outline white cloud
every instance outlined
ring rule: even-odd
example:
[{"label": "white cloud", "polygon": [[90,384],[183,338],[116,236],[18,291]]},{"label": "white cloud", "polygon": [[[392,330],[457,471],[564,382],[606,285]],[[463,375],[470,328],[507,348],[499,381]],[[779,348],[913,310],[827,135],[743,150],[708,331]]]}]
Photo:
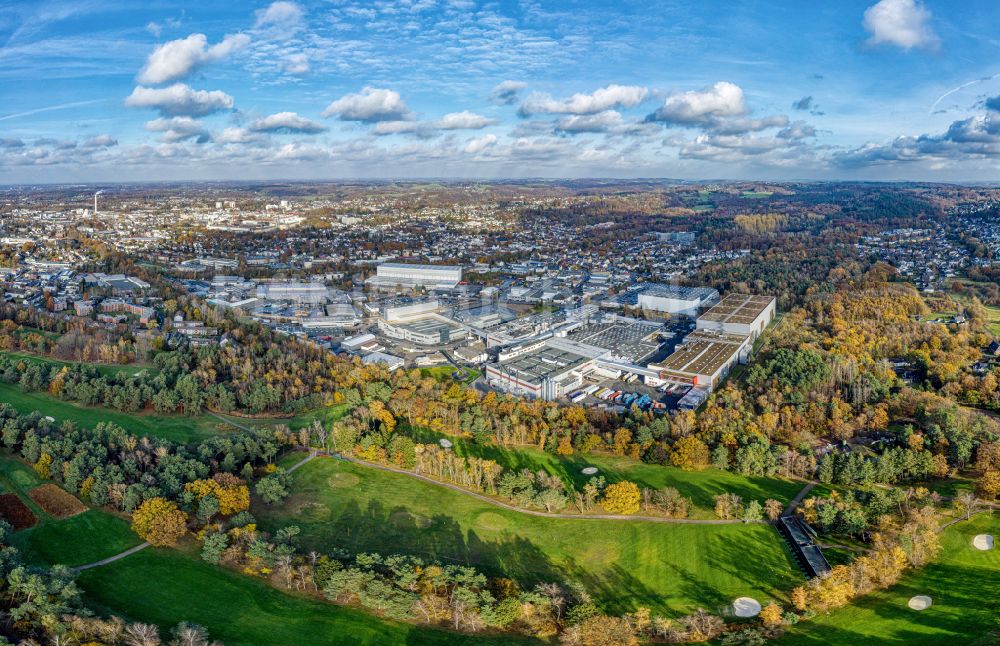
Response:
[{"label": "white cloud", "polygon": [[340,120],[373,123],[384,121],[400,121],[413,119],[412,114],[396,91],[369,87],[364,87],[360,93],[346,95],[333,102],[323,111],[322,116],[326,117],[337,116]]},{"label": "white cloud", "polygon": [[296,53],[290,55],[282,62],[281,67],[284,72],[294,75],[302,75],[307,73],[310,69],[310,64],[308,56],[303,53]]},{"label": "white cloud", "polygon": [[233,127],[229,127],[216,134],[213,139],[216,143],[227,144],[235,143],[242,144],[255,142],[263,140],[264,136],[258,133],[251,132],[245,128]]},{"label": "white cloud", "polygon": [[590,94],[578,93],[562,100],[555,100],[548,94],[536,93],[529,96],[519,108],[519,115],[524,116],[541,113],[548,114],[592,114],[615,108],[629,108],[637,106],[649,96],[649,89],[642,87],[611,84]]},{"label": "white cloud", "polygon": [[690,91],[674,94],[667,98],[663,106],[648,117],[649,120],[683,124],[694,124],[705,123],[721,117],[732,117],[746,115],[747,109],[743,91],[741,87],[730,82],[721,81],[699,91]]},{"label": "white cloud", "polygon": [[157,109],[163,116],[202,116],[234,107],[232,97],[221,91],[194,90],[184,83],[177,83],[165,88],[149,88],[138,85],[125,100],[126,107],[150,108]]},{"label": "white cloud", "polygon": [[519,97],[521,91],[528,86],[524,82],[509,80],[505,80],[494,87],[489,98],[491,102],[503,105],[509,105],[515,103]]},{"label": "white cloud", "polygon": [[464,148],[465,153],[476,154],[496,144],[498,139],[496,135],[490,134],[486,134],[486,135],[470,140]]},{"label": "white cloud", "polygon": [[254,121],[249,125],[248,130],[255,132],[273,132],[314,134],[325,131],[326,127],[319,123],[302,117],[295,113],[286,111],[270,115]]},{"label": "white cloud", "polygon": [[93,149],[94,148],[104,148],[116,146],[118,145],[118,141],[108,134],[103,134],[92,137],[83,144],[83,148]]},{"label": "white cloud", "polygon": [[275,37],[289,37],[302,27],[304,12],[302,8],[294,2],[280,0],[270,4],[267,8],[256,11],[255,29],[266,29]]},{"label": "white cloud", "polygon": [[620,128],[623,124],[621,114],[613,109],[591,115],[573,115],[561,119],[555,124],[558,131],[575,134],[580,133],[606,132],[613,129]]},{"label": "white cloud", "polygon": [[866,42],[873,45],[882,44],[889,44],[897,46],[907,51],[914,48],[936,49],[941,42],[929,23],[932,14],[919,0],[881,0],[876,4],[870,7],[864,12],[863,27],[871,35]]},{"label": "white cloud", "polygon": [[146,31],[147,31],[156,37],[159,38],[162,32],[162,26],[154,21],[150,21],[146,26]]},{"label": "white cloud", "polygon": [[465,111],[447,114],[435,123],[436,127],[443,130],[472,129],[481,129],[497,123],[497,120],[488,118],[466,110]]},{"label": "white cloud", "polygon": [[174,117],[170,118],[161,118],[150,121],[145,124],[145,130],[152,132],[163,132],[163,142],[172,143],[194,138],[200,143],[207,142],[210,138],[202,123],[190,117]]},{"label": "white cloud", "polygon": [[225,36],[221,42],[209,47],[205,34],[195,33],[185,38],[167,42],[155,48],[149,56],[145,65],[137,77],[140,83],[151,84],[165,83],[185,77],[201,65],[221,60],[245,48],[250,42],[250,37],[244,34],[232,34]]}]

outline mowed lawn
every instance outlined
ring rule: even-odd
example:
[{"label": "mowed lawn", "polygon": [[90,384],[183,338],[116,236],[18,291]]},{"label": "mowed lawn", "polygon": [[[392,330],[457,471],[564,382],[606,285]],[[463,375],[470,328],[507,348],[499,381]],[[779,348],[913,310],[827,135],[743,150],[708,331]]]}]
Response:
[{"label": "mowed lawn", "polygon": [[[991,534],[1000,539],[1000,517],[987,513],[950,527],[942,534],[942,554],[935,563],[905,576],[895,587],[868,596],[848,606],[803,622],[791,628],[787,636],[777,642],[782,646],[841,644],[905,644],[909,646],[936,646],[942,644],[983,645],[1000,643],[1000,595],[1000,549],[979,552],[970,542],[978,534]],[[933,606],[918,613],[908,608],[907,601],[916,594],[932,596]]]},{"label": "mowed lawn", "polygon": [[329,458],[319,458],[293,472],[292,496],[277,506],[254,505],[260,527],[272,531],[291,524],[301,527],[300,544],[307,550],[325,551],[340,547],[352,552],[408,553],[447,563],[476,565],[491,576],[508,576],[525,585],[550,581],[576,581],[583,585],[606,610],[619,613],[644,606],[677,616],[700,608],[720,613],[737,597],[747,595],[764,602],[771,599],[784,600],[787,591],[804,580],[774,527],[762,524],[702,525],[609,520],[557,519],[537,517],[497,507],[464,494],[401,474],[390,473]]},{"label": "mowed lawn", "polygon": [[87,604],[102,614],[113,612],[134,621],[154,623],[166,631],[184,619],[206,627],[212,638],[230,646],[286,646],[298,644],[321,646],[404,644],[450,645],[529,644],[538,643],[509,636],[469,636],[384,620],[359,610],[332,605],[306,596],[277,589],[260,580],[207,564],[194,555],[176,550],[149,548],[111,564],[82,572],[77,580],[85,591]]},{"label": "mowed lawn", "polygon": [[100,509],[91,509],[62,520],[48,515],[28,494],[30,490],[45,483],[29,466],[14,458],[2,457],[0,461],[0,489],[6,492],[15,493],[30,508],[37,518],[37,525],[13,533],[9,542],[21,551],[22,556],[29,562],[47,565],[60,564],[71,566],[78,566],[112,556],[142,542],[131,530],[128,521]]},{"label": "mowed lawn", "polygon": [[92,428],[99,422],[112,422],[137,435],[155,437],[181,442],[190,442],[228,431],[237,431],[235,427],[209,415],[190,417],[179,415],[156,415],[143,413],[131,414],[101,407],[91,407],[61,400],[43,391],[24,393],[17,384],[0,383],[0,402],[6,402],[22,413],[30,413],[36,410],[59,421],[70,420],[83,427]]},{"label": "mowed lawn", "polygon": [[422,430],[409,429],[405,432],[421,442],[432,443],[446,437],[452,442],[456,454],[492,459],[509,471],[527,469],[535,472],[543,470],[580,490],[591,476],[583,475],[582,468],[596,466],[609,483],[624,480],[631,480],[641,487],[657,489],[669,486],[674,487],[683,495],[691,498],[696,508],[691,510],[691,518],[714,519],[714,496],[725,493],[735,493],[745,501],[756,500],[762,503],[770,497],[787,504],[802,488],[803,483],[775,478],[749,477],[727,471],[711,468],[701,471],[685,471],[676,467],[641,463],[628,458],[599,454],[560,457],[529,447],[504,447],[493,444],[482,446],[471,441]]},{"label": "mowed lawn", "polygon": [[[159,370],[156,367],[133,364],[109,364],[89,363],[89,365],[95,368],[103,375],[110,376],[122,372],[129,376],[133,376],[141,372],[148,372],[155,373]],[[77,362],[67,361],[25,353],[15,352],[2,352],[1,354],[11,359],[18,360],[40,364],[48,366],[60,366],[79,365],[83,362]]]}]

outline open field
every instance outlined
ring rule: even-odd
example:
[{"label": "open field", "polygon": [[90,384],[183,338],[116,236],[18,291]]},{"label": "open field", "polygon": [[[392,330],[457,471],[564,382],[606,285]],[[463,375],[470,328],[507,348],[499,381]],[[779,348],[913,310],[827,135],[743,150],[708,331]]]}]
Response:
[{"label": "open field", "polygon": [[[151,366],[146,366],[133,364],[125,365],[103,364],[92,363],[88,364],[94,367],[101,373],[108,376],[113,375],[119,372],[124,372],[127,376],[132,376],[141,372],[155,372],[158,370]],[[14,352],[2,352],[3,355],[11,359],[17,359],[34,363],[51,366],[59,366],[76,365],[81,362],[76,362],[66,361],[24,353]]]},{"label": "open field", "polygon": [[300,543],[305,549],[328,550],[337,546],[353,552],[409,553],[448,563],[476,565],[489,575],[506,575],[524,584],[572,580],[582,583],[608,611],[621,612],[643,605],[661,612],[680,614],[700,608],[717,612],[737,597],[747,595],[762,601],[779,598],[803,579],[776,530],[768,525],[711,525],[669,524],[622,520],[607,521],[541,518],[503,509],[455,491],[411,478],[333,459],[320,458],[303,466],[293,474],[292,497],[278,506],[255,505],[254,511],[262,528],[271,531],[291,523],[301,527]]},{"label": "open field", "polygon": [[609,483],[629,479],[641,487],[658,488],[673,486],[683,495],[691,498],[695,506],[691,513],[692,518],[714,519],[714,496],[724,493],[735,493],[745,500],[756,499],[762,503],[768,498],[774,498],[784,503],[790,501],[802,487],[802,483],[774,478],[750,477],[713,468],[698,472],[682,470],[676,467],[646,464],[626,458],[597,454],[560,457],[529,447],[502,447],[494,444],[483,446],[471,441],[417,429],[407,429],[405,432],[421,442],[432,443],[445,436],[453,443],[453,450],[459,455],[470,455],[494,460],[506,469],[537,471],[543,469],[579,489],[591,478],[581,472],[587,466],[597,467]]},{"label": "open field", "polygon": [[[30,490],[37,490],[38,486],[55,487],[52,483],[44,484],[30,467],[16,459],[4,457],[0,459],[0,486],[12,496],[16,496],[37,518],[37,525],[17,532],[11,538],[11,544],[19,549],[27,561],[44,564],[63,564],[71,566],[81,565],[114,555],[141,542],[132,532],[127,521],[102,510],[90,509],[64,519],[59,519],[46,514],[40,505],[28,495]],[[65,497],[70,498],[81,508],[86,509],[85,505],[65,491],[60,489]]]},{"label": "open field", "polygon": [[[909,646],[949,644],[995,644],[999,641],[997,617],[1000,610],[1000,598],[994,593],[1000,581],[1000,550],[978,551],[971,544],[972,537],[981,533],[1000,535],[1000,518],[990,514],[981,514],[947,529],[942,536],[942,553],[937,562],[905,576],[900,583],[890,589],[870,595],[848,606],[803,622],[791,628],[787,636],[777,642],[782,645],[859,644],[905,644]],[[924,594],[932,597],[933,606],[921,612],[910,610],[906,604],[912,596]]]},{"label": "open field", "polygon": [[213,638],[231,646],[286,646],[292,644],[307,644],[319,646],[403,644],[528,644],[537,642],[516,639],[508,635],[493,637],[479,635],[472,637],[384,620],[358,610],[327,604],[301,595],[284,592],[265,583],[203,562],[195,556],[181,551],[150,548],[116,562],[80,573],[79,583],[85,591],[87,603],[99,612],[114,612],[135,621],[152,622],[167,630],[183,619],[206,627]]},{"label": "open field", "polygon": [[142,436],[158,437],[179,442],[188,442],[205,438],[219,433],[237,429],[207,415],[189,417],[178,415],[165,416],[141,413],[131,414],[104,408],[83,406],[72,402],[63,401],[45,392],[24,392],[15,384],[0,383],[0,402],[6,402],[22,413],[30,413],[37,410],[43,414],[54,417],[57,421],[70,420],[81,426],[90,428],[103,421],[115,423],[130,432]]}]

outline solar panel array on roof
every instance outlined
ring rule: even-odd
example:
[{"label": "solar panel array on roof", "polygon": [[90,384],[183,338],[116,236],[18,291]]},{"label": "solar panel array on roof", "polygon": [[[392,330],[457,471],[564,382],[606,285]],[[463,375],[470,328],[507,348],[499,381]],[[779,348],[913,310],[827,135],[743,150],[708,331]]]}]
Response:
[{"label": "solar panel array on roof", "polygon": [[731,323],[749,325],[767,309],[774,299],[769,296],[764,296],[737,294],[730,293],[698,318],[704,321]]}]

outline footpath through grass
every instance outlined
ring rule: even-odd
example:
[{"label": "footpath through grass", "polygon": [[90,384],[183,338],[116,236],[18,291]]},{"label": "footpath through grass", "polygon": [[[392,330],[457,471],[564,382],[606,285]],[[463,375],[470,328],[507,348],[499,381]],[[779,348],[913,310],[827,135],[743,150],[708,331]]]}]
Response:
[{"label": "footpath through grass", "polygon": [[142,413],[132,414],[101,407],[92,407],[61,400],[44,391],[23,392],[18,385],[0,382],[0,402],[6,402],[23,414],[38,411],[59,421],[70,420],[83,427],[92,428],[99,422],[111,422],[136,435],[162,438],[179,442],[190,442],[228,431],[235,431],[237,428],[208,415],[190,417],[179,415],[158,415]]},{"label": "footpath through grass", "polygon": [[[865,597],[850,605],[791,627],[787,636],[778,642],[781,646],[843,644],[905,644],[909,646],[936,646],[942,644],[983,645],[1000,643],[997,618],[1000,611],[1000,550],[981,551],[974,548],[971,541],[978,534],[990,534],[1000,538],[1000,518],[990,513],[984,513],[948,528],[942,535],[942,553],[937,561],[905,576],[897,586]],[[918,612],[908,608],[907,601],[915,595],[929,595],[934,603],[929,609]]]},{"label": "footpath through grass", "polygon": [[531,644],[536,642],[511,636],[469,636],[384,620],[361,611],[325,603],[309,597],[276,589],[261,581],[205,563],[195,555],[176,550],[149,548],[108,565],[82,572],[78,580],[85,591],[87,603],[96,610],[123,615],[132,620],[154,623],[167,631],[183,619],[204,626],[213,638],[229,646],[287,646],[295,644],[322,646],[403,644],[451,645],[496,644]]},{"label": "footpath through grass", "polygon": [[253,511],[262,529],[270,531],[292,524],[301,527],[300,543],[305,550],[327,551],[339,547],[353,552],[408,553],[447,563],[476,565],[491,576],[507,576],[525,585],[549,581],[576,581],[583,585],[606,610],[617,613],[645,606],[662,613],[683,614],[701,608],[718,613],[739,596],[752,596],[763,602],[774,599],[784,602],[785,593],[803,579],[776,530],[768,525],[711,525],[673,524],[620,520],[549,519],[506,510],[452,490],[409,477],[328,458],[319,458],[304,465],[293,474],[292,497],[277,506],[256,505]]},{"label": "footpath through grass", "polygon": [[669,486],[674,487],[683,495],[692,499],[695,508],[691,510],[691,518],[708,519],[714,518],[714,496],[725,493],[735,493],[745,501],[756,500],[762,503],[768,498],[775,498],[784,504],[791,500],[803,487],[803,483],[775,478],[743,476],[732,472],[711,468],[701,471],[685,471],[676,467],[641,463],[628,458],[596,454],[586,455],[556,456],[532,447],[503,447],[495,444],[480,445],[468,440],[417,429],[405,429],[405,433],[422,443],[433,443],[444,437],[452,442],[455,454],[492,459],[509,471],[527,469],[535,472],[543,470],[580,490],[590,477],[582,473],[582,468],[596,466],[609,483],[625,480],[634,481],[638,486],[657,489]]},{"label": "footpath through grass", "polygon": [[30,467],[13,458],[3,457],[0,461],[0,487],[7,492],[14,493],[32,510],[38,521],[35,526],[15,532],[10,539],[11,544],[20,550],[23,556],[28,562],[46,565],[60,564],[78,566],[112,556],[142,542],[132,533],[127,521],[101,509],[90,509],[80,514],[63,519],[54,518],[45,513],[27,494],[30,489],[45,484]]}]

